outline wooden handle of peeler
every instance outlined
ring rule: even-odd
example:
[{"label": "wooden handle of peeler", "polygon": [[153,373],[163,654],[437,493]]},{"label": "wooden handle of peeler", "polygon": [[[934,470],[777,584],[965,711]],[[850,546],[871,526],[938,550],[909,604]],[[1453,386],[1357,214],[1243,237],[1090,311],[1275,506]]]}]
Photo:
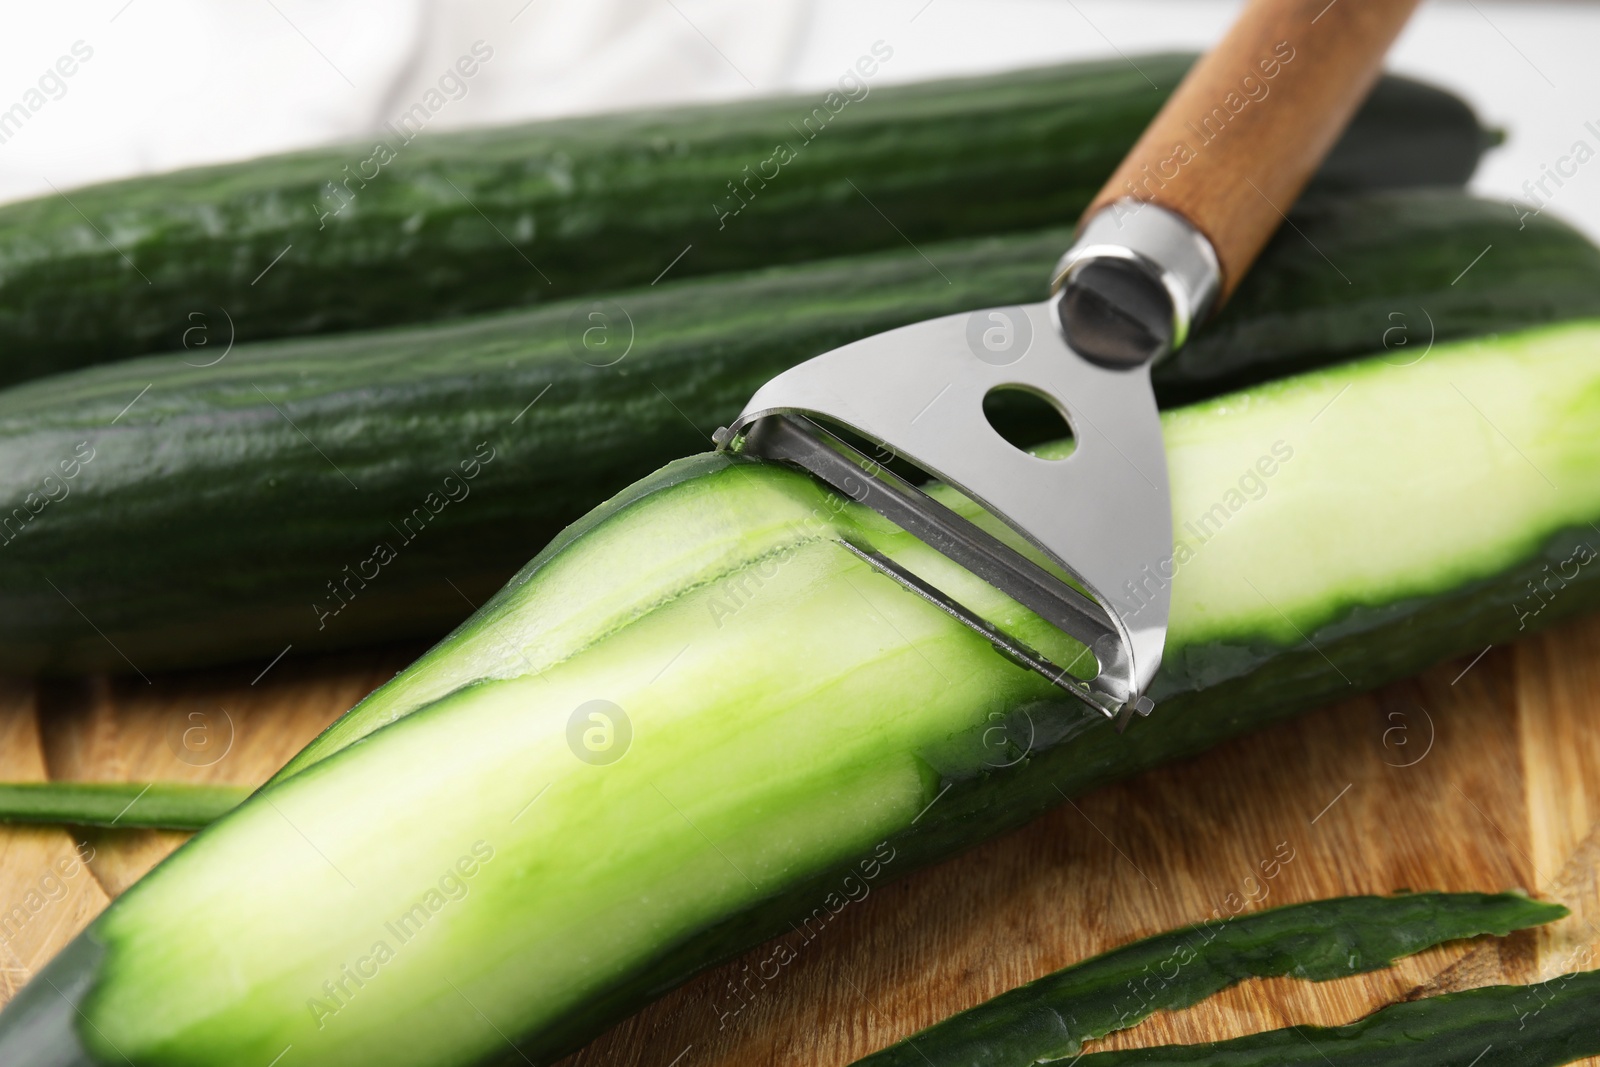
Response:
[{"label": "wooden handle of peeler", "polygon": [[1181,214],[1211,241],[1223,269],[1217,307],[1232,293],[1379,76],[1383,57],[1419,1],[1413,0],[1250,0],[1224,40],[1196,63],[1085,214],[1085,219],[1111,201],[1130,196]]}]

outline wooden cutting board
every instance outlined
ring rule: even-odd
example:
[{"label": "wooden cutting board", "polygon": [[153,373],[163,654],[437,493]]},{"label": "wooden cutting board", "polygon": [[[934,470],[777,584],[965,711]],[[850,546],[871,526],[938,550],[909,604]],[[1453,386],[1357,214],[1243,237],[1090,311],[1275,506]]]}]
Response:
[{"label": "wooden cutting board", "polygon": [[[1228,911],[1345,894],[1411,889],[1492,890],[1519,887],[1562,901],[1573,917],[1538,933],[1430,951],[1378,974],[1316,985],[1284,979],[1248,983],[1185,1012],[1160,1015],[1100,1047],[1211,1039],[1300,1022],[1340,1024],[1413,992],[1553,977],[1600,939],[1600,733],[1590,707],[1600,700],[1599,617],[1453,663],[1079,799],[1026,828],[853,902],[757,993],[734,996],[731,985],[773,951],[761,949],[678,990],[567,1061],[570,1067],[759,1067],[840,1065],[1005,989],[1122,942]],[[339,713],[406,664],[417,649],[277,664],[255,683],[238,669],[163,677],[42,683],[0,682],[0,778],[260,782]],[[7,998],[124,888],[183,840],[173,833],[0,828],[0,1001]],[[51,864],[59,861],[72,876],[46,881]],[[1268,880],[1258,864],[1288,855]],[[74,868],[74,851],[92,858]]]}]

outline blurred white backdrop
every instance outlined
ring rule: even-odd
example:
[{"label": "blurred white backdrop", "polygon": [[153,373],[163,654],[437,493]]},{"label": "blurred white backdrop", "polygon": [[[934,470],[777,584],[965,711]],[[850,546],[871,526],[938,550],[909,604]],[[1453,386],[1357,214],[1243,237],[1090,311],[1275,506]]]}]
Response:
[{"label": "blurred white backdrop", "polygon": [[[0,200],[14,200],[106,179],[362,137],[415,102],[477,40],[493,49],[493,57],[428,125],[440,129],[625,107],[810,89],[828,85],[876,39],[895,48],[880,83],[1043,63],[1059,59],[1205,47],[1225,29],[1239,5],[1233,0],[761,0],[395,0],[381,5],[350,0],[96,0],[72,5],[31,5],[11,10],[0,48],[0,111],[25,101],[30,115],[0,129]],[[1600,4],[1432,0],[1424,5],[1391,56],[1391,69],[1444,84],[1473,102],[1486,122],[1507,128],[1511,140],[1488,157],[1473,186],[1484,195],[1510,199],[1584,140],[1599,150],[1600,110],[1600,67],[1591,54],[1600,36]],[[1548,206],[1600,239],[1600,164],[1566,178]]]}]

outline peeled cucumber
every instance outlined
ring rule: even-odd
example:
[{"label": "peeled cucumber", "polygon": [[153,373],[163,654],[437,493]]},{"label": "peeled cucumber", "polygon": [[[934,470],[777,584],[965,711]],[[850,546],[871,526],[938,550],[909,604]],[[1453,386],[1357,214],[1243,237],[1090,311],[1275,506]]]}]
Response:
[{"label": "peeled cucumber", "polygon": [[1172,580],[1173,618],[1153,714],[1122,734],[839,546],[842,533],[919,569],[1029,642],[1049,641],[1047,629],[897,530],[790,469],[714,453],[682,460],[620,494],[563,534],[470,621],[335,724],[248,802],[193,839],[114,904],[0,1016],[0,1062],[26,1064],[266,1064],[292,1046],[296,1063],[443,1067],[525,1056],[538,1061],[570,1051],[675,983],[804,919],[848,876],[891,879],[1025,821],[1067,796],[1597,604],[1594,553],[1600,494],[1600,320],[1436,346],[1410,365],[1379,357],[1276,382],[1164,414],[1180,563]]}]

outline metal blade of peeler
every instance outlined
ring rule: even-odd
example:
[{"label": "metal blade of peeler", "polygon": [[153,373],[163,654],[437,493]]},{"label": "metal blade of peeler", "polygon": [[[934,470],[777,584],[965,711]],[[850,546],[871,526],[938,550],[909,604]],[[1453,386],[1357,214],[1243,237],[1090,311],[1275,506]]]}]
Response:
[{"label": "metal blade of peeler", "polygon": [[[1065,345],[1053,301],[949,316],[893,330],[833,350],[779,375],[757,392],[729,434],[760,440],[763,420],[783,415],[836,424],[888,448],[964,494],[1002,520],[1091,594],[1099,612],[1086,612],[1071,587],[1040,570],[1054,594],[1048,612],[1016,595],[1017,583],[1004,590],[1066,631],[1083,631],[1092,617],[1118,639],[1093,648],[1102,671],[1089,684],[1105,711],[1140,701],[1159,662],[1171,597],[1164,580],[1135,585],[1134,578],[1156,572],[1172,551],[1171,512],[1160,426],[1146,365],[1111,369],[1079,358]],[[1074,432],[1075,449],[1064,459],[1043,459],[1012,446],[990,425],[982,410],[983,398],[996,388],[1021,388],[1051,401]],[[1025,572],[1001,553],[1011,551],[987,535],[962,559],[965,531],[958,525],[924,540],[998,586],[982,569],[999,558],[1009,578]],[[901,484],[862,472],[859,484],[869,478],[911,502],[889,518],[913,528],[921,503]],[[1016,342],[998,354],[974,340],[998,315]]]}]

